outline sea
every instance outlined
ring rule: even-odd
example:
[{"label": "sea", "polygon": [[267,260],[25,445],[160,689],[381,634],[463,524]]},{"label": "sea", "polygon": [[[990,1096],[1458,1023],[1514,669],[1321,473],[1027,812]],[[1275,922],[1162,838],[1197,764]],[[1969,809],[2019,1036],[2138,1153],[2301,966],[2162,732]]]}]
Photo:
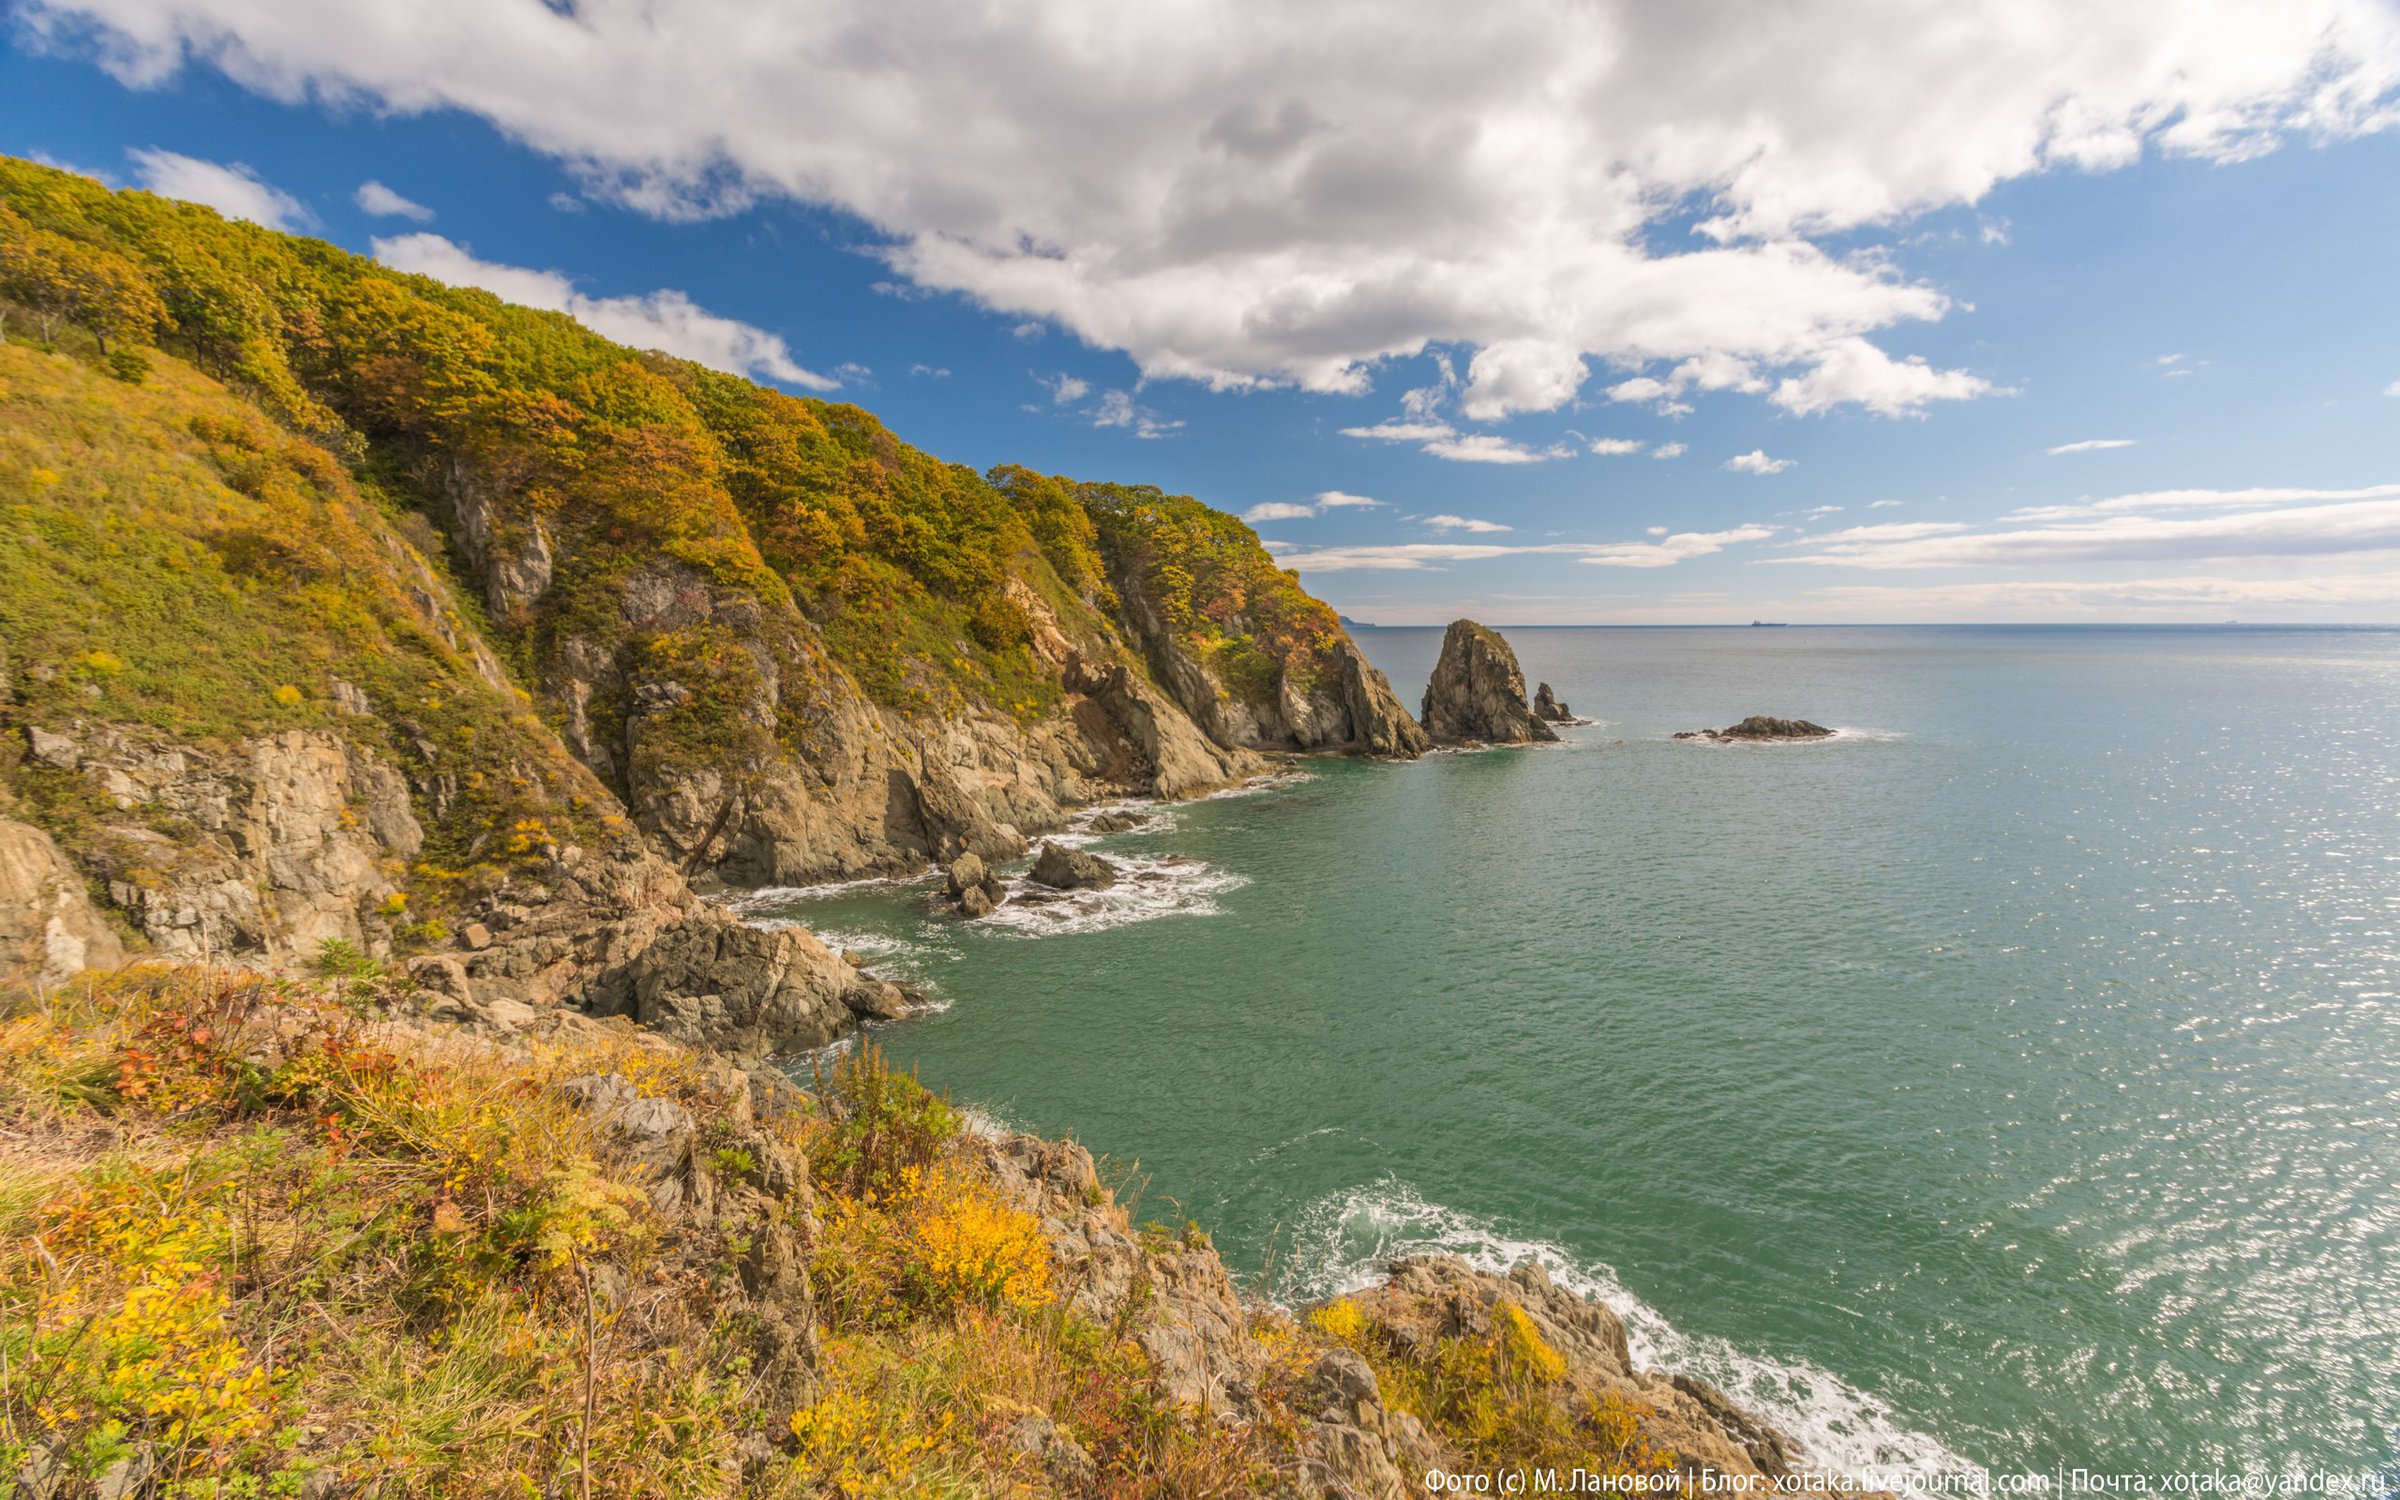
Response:
[{"label": "sea", "polygon": [[[874,1033],[893,1058],[997,1124],[1081,1139],[1149,1221],[1197,1221],[1261,1293],[1294,1305],[1365,1284],[1388,1256],[1448,1251],[1497,1270],[1530,1259],[1622,1313],[1641,1361],[1712,1380],[1801,1440],[1812,1464],[1855,1474],[2394,1472],[2400,1395],[2400,630],[2281,628],[1788,627],[1505,630],[1526,670],[1590,720],[1552,746],[1436,754],[1411,764],[1304,758],[1241,792],[1158,808],[1131,834],[1067,834],[1127,869],[1118,889],[966,923],[935,910],[930,878],[748,894],[751,920],[801,923],[931,992],[937,1008]],[[1413,706],[1439,653],[1440,630],[1360,628],[1358,642]],[[1835,727],[1821,742],[1717,746],[1672,737],[1765,712]]]}]

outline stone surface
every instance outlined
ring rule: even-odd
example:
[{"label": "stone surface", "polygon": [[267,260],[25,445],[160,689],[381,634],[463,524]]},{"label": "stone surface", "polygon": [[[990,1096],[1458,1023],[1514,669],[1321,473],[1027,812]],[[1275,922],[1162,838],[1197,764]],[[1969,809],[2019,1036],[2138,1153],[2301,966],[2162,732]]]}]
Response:
[{"label": "stone surface", "polygon": [[0,979],[30,980],[48,988],[60,985],[86,969],[112,969],[126,962],[126,946],[117,929],[91,901],[82,877],[46,832],[25,823],[0,817]]},{"label": "stone surface", "polygon": [[1449,625],[1438,661],[1424,697],[1421,716],[1425,730],[1436,743],[1512,744],[1556,740],[1556,732],[1532,711],[1526,697],[1524,677],[1512,649],[1497,632],[1463,618]]},{"label": "stone surface", "polygon": [[1809,721],[1754,715],[1724,729],[1677,732],[1673,738],[1717,742],[1768,742],[1830,738],[1836,731]]},{"label": "stone surface", "polygon": [[1036,883],[1060,890],[1096,890],[1112,888],[1118,881],[1117,867],[1100,856],[1054,843],[1044,843],[1039,851],[1029,876]]},{"label": "stone surface", "polygon": [[1551,723],[1572,723],[1579,722],[1569,707],[1555,697],[1551,685],[1545,682],[1538,684],[1532,703],[1532,711],[1536,717]]}]

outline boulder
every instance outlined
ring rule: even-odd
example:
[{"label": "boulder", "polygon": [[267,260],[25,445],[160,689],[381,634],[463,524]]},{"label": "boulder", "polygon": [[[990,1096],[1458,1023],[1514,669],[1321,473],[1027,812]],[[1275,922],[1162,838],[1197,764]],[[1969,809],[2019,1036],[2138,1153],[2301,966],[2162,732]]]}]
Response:
[{"label": "boulder", "polygon": [[1103,812],[1093,818],[1089,826],[1095,833],[1110,834],[1128,832],[1144,826],[1148,820],[1141,817],[1111,812]]},{"label": "boulder", "polygon": [[1835,730],[1804,720],[1775,718],[1762,715],[1754,715],[1721,730],[1708,729],[1679,732],[1673,738],[1687,740],[1705,740],[1716,743],[1737,742],[1766,742],[1822,739],[1833,735]]},{"label": "boulder", "polygon": [[1037,883],[1059,890],[1098,890],[1113,887],[1118,879],[1117,866],[1099,856],[1054,843],[1045,843],[1041,848],[1029,876]]},{"label": "boulder", "polygon": [[971,919],[987,916],[1007,899],[1005,884],[980,856],[970,851],[959,856],[948,868],[946,888],[948,896],[957,903],[964,914]]},{"label": "boulder", "polygon": [[1512,649],[1498,633],[1470,620],[1453,621],[1446,634],[1440,657],[1424,697],[1421,716],[1424,728],[1435,742],[1513,744],[1556,740],[1556,732],[1528,705],[1523,675]]}]

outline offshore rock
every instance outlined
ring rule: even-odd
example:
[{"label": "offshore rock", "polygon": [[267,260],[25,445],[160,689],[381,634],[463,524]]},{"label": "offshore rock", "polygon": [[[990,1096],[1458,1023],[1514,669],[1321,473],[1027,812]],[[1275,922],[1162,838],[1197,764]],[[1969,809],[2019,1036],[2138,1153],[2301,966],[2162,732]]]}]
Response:
[{"label": "offshore rock", "polygon": [[987,916],[1006,900],[1005,884],[980,856],[968,851],[952,863],[947,872],[947,894],[970,919]]},{"label": "offshore rock", "polygon": [[1030,872],[1030,878],[1037,883],[1059,890],[1087,889],[1098,890],[1111,888],[1117,883],[1118,873],[1116,866],[1099,856],[1053,843],[1044,843]]},{"label": "offshore rock", "polygon": [[1716,743],[1737,742],[1765,742],[1820,739],[1832,736],[1836,731],[1809,721],[1754,715],[1724,729],[1677,732],[1673,738],[1688,740],[1705,740]]},{"label": "offshore rock", "polygon": [[1568,706],[1556,698],[1550,684],[1543,682],[1537,686],[1531,709],[1537,717],[1552,723],[1576,723],[1576,717]]},{"label": "offshore rock", "polygon": [[1514,744],[1556,740],[1556,732],[1528,706],[1523,674],[1512,649],[1498,633],[1470,620],[1460,619],[1449,625],[1436,668],[1424,696],[1421,718],[1426,732],[1438,743],[1471,743]]}]

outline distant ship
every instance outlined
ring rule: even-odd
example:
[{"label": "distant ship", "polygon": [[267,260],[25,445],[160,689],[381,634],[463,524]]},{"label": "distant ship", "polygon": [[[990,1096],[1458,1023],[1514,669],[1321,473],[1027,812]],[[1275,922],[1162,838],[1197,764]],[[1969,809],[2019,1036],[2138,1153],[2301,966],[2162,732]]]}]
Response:
[{"label": "distant ship", "polygon": [[1784,628],[1788,627],[1788,622],[1770,622],[1754,619],[1751,623],[1752,628]]}]

